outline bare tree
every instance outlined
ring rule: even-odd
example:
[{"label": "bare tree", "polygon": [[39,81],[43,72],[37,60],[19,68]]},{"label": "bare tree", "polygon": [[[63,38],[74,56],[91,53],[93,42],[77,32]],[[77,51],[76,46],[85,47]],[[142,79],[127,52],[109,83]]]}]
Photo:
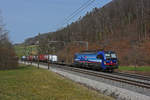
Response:
[{"label": "bare tree", "polygon": [[9,40],[8,35],[8,31],[6,31],[2,22],[2,17],[0,17],[0,69],[7,69],[16,68],[17,66],[17,60],[15,52],[12,45]]}]

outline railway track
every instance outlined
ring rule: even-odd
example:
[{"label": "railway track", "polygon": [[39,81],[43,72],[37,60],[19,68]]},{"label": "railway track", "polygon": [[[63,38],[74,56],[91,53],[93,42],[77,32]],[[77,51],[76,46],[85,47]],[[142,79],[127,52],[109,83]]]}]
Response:
[{"label": "railway track", "polygon": [[[113,73],[110,74],[126,77],[129,78],[139,79],[140,80],[146,81],[150,83],[150,76],[139,75],[137,74],[133,74],[121,72],[115,72]],[[70,67],[72,65],[68,64],[58,64],[64,66],[69,66]],[[98,70],[97,72],[99,72]]]},{"label": "railway track", "polygon": [[[138,87],[148,89],[150,89],[150,83],[136,80],[132,79],[134,78],[141,79],[145,78],[143,79],[149,80],[149,77],[140,75],[129,74],[125,73],[127,74],[123,73],[113,73],[113,74],[95,71],[93,71],[85,69],[77,68],[73,67],[69,67],[72,65],[64,64],[52,64],[55,65],[56,68],[64,68],[62,69],[72,71],[84,74],[93,76],[102,78],[114,81],[128,84]],[[42,63],[43,65],[47,65],[46,63]],[[123,77],[120,77],[121,76]]]},{"label": "railway track", "polygon": [[[121,77],[117,75],[121,74],[119,73],[120,74],[114,75],[107,73],[93,71],[85,69],[78,68],[70,67],[60,65],[56,66],[59,67],[60,69],[60,67],[66,70],[68,70],[80,73],[89,75],[98,77],[110,80],[119,82],[128,84],[139,87],[147,89],[150,89],[150,83],[145,82],[131,79],[132,78],[126,78],[130,76],[131,75],[126,74],[126,75],[126,77]],[[142,78],[144,76],[138,76],[138,78]],[[123,75],[125,75],[125,74],[121,73]],[[147,78],[146,76],[145,78]]]},{"label": "railway track", "polygon": [[149,81],[150,83],[150,76],[139,75],[137,74],[133,74],[121,72],[114,72],[116,73],[111,73],[115,75],[120,75],[121,76],[133,78],[142,80],[147,81]]}]

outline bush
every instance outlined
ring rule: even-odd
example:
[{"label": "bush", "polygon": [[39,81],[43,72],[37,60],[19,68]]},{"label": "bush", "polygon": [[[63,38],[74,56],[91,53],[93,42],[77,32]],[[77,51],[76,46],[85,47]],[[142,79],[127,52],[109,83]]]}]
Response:
[{"label": "bush", "polygon": [[17,58],[14,52],[14,49],[12,48],[5,48],[7,47],[3,48],[0,47],[0,70],[7,69],[12,69],[17,68],[18,62]]}]

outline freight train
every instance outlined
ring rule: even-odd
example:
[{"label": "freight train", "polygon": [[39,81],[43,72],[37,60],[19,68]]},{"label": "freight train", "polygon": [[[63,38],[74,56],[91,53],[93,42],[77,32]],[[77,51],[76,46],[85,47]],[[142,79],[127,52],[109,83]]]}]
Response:
[{"label": "freight train", "polygon": [[105,51],[101,50],[103,51],[85,51],[78,53],[76,53],[74,57],[74,61],[73,66],[88,67],[86,68],[96,69],[100,70],[113,72],[113,70],[118,68],[118,60],[115,52],[111,51]]},{"label": "freight train", "polygon": [[33,61],[38,62],[36,61],[45,62],[57,62],[58,60],[56,55],[51,55],[41,54],[38,56],[22,56],[21,59],[23,61]]},{"label": "freight train", "polygon": [[[99,70],[113,72],[115,68],[116,70],[118,67],[118,59],[115,52],[111,51],[96,50],[92,51],[94,50],[90,51],[83,51],[79,53],[76,53],[74,56],[74,60],[72,64],[71,65],[71,66],[76,67],[88,68],[93,69]],[[33,61],[48,62],[48,61],[50,62],[54,62],[58,64],[59,64],[58,59],[56,55],[44,55],[42,54],[38,56],[26,56],[28,57],[22,56],[22,60]]]}]

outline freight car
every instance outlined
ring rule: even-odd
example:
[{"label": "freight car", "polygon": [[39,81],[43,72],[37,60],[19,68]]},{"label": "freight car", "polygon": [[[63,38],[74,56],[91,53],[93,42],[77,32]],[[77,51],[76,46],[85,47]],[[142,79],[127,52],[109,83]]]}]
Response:
[{"label": "freight car", "polygon": [[38,62],[38,60],[41,62],[48,62],[48,61],[52,63],[55,62],[59,61],[58,60],[58,59],[57,55],[52,55],[48,54],[50,55],[46,54],[41,54],[38,56],[22,56],[21,59],[23,61],[31,61]]},{"label": "freight car", "polygon": [[46,60],[45,55],[44,54],[40,54],[38,57],[39,61],[41,62],[45,62]]},{"label": "freight car", "polygon": [[113,70],[118,68],[118,60],[115,52],[111,51],[105,51],[101,50],[103,51],[85,51],[78,53],[76,53],[74,57],[74,61],[73,66],[81,67],[85,67],[93,69],[97,69],[100,70],[113,72]]},{"label": "freight car", "polygon": [[21,61],[26,61],[27,59],[27,57],[26,56],[22,56],[21,59]]},{"label": "freight car", "polygon": [[[50,62],[57,62],[58,60],[57,56],[55,55],[47,55],[47,59],[49,59]],[[48,58],[48,57],[49,57],[50,58]]]}]

